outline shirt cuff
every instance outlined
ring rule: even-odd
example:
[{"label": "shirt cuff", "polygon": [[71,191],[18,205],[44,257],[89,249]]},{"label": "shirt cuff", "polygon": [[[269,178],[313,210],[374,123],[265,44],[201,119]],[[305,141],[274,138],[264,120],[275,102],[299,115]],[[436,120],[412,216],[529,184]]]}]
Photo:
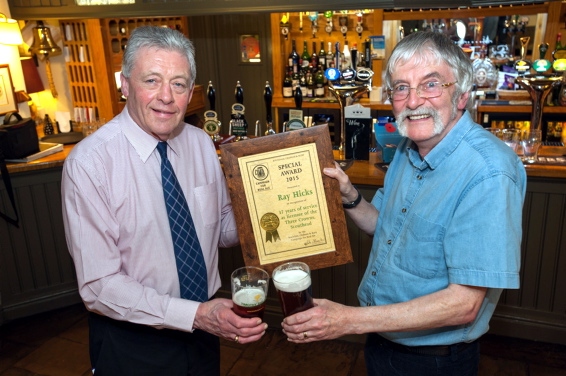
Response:
[{"label": "shirt cuff", "polygon": [[193,325],[197,310],[201,303],[196,301],[187,300],[178,298],[171,298],[169,304],[164,320],[164,326],[170,328],[176,329],[188,332],[193,332]]}]

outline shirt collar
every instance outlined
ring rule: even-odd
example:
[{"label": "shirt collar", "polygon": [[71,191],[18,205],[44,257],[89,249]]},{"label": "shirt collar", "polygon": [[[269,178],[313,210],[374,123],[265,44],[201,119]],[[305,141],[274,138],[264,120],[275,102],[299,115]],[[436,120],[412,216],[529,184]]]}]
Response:
[{"label": "shirt collar", "polygon": [[[134,148],[138,154],[141,160],[145,163],[150,156],[155,150],[159,140],[146,132],[134,122],[130,115],[126,106],[120,115],[124,134],[130,143]],[[180,149],[180,140],[176,136],[183,126],[179,125],[175,130],[171,138],[167,142],[171,150],[178,155]]]},{"label": "shirt collar", "polygon": [[444,138],[423,158],[421,158],[412,141],[407,144],[408,151],[411,162],[415,168],[424,169],[428,166],[429,168],[434,170],[436,168],[450,155],[454,152],[465,136],[473,127],[474,123],[468,111],[466,110],[456,124]]}]

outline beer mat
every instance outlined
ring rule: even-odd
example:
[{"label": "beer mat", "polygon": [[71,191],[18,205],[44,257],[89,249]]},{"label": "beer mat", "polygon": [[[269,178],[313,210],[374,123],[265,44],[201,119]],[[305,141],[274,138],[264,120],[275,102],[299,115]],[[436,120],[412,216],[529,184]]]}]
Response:
[{"label": "beer mat", "polygon": [[536,162],[534,163],[528,163],[531,164],[551,165],[566,166],[566,156],[559,156],[553,157],[543,156],[539,156]]},{"label": "beer mat", "polygon": [[50,135],[45,136],[41,138],[41,141],[48,142],[52,142],[66,145],[67,144],[73,144],[78,142],[83,139],[83,134],[80,132],[69,132],[67,133],[61,133]]},{"label": "beer mat", "polygon": [[384,172],[386,172],[388,171],[389,163],[378,162],[373,165]]}]

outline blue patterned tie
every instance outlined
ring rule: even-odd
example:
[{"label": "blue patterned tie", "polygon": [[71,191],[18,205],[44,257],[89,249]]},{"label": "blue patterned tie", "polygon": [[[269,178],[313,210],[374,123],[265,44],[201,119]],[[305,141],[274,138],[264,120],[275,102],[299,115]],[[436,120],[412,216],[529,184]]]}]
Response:
[{"label": "blue patterned tie", "polygon": [[203,255],[192,218],[184,195],[174,172],[171,164],[167,157],[167,142],[159,142],[157,148],[161,158],[161,167],[163,191],[169,219],[179,277],[181,294],[181,298],[203,302],[208,300],[207,273]]}]

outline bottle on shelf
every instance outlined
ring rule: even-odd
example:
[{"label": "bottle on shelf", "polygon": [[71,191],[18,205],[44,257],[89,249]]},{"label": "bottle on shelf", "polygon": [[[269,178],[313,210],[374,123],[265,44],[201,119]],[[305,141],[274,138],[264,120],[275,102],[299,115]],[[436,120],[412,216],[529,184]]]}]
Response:
[{"label": "bottle on shelf", "polygon": [[295,105],[297,109],[301,109],[302,107],[303,96],[301,88],[298,84],[295,89],[294,96]]},{"label": "bottle on shelf", "polygon": [[314,97],[315,85],[313,70],[312,66],[309,66],[306,71],[305,75],[306,87],[307,88],[306,93],[307,93],[306,97],[310,98]]},{"label": "bottle on shelf", "polygon": [[283,97],[285,98],[289,98],[293,97],[293,90],[292,67],[288,67],[283,83]]},{"label": "bottle on shelf", "polygon": [[327,55],[324,49],[324,43],[322,40],[320,43],[320,50],[318,54],[319,62],[319,64],[322,70],[325,70],[326,68],[326,55]]},{"label": "bottle on shelf", "polygon": [[335,67],[333,50],[332,49],[332,43],[330,42],[328,42],[328,46],[326,58],[326,68],[330,68]]},{"label": "bottle on shelf", "polygon": [[295,40],[292,40],[292,50],[288,58],[288,66],[292,67],[293,72],[298,72],[299,66],[300,57],[296,51],[296,44]]},{"label": "bottle on shelf", "polygon": [[319,64],[319,56],[316,52],[316,42],[313,41],[312,44],[312,52],[310,60],[310,66],[314,67],[316,68]]},{"label": "bottle on shelf", "polygon": [[552,54],[552,56],[555,61],[559,59],[563,59],[566,58],[566,46],[562,45],[561,40],[562,33],[557,33],[555,49]]},{"label": "bottle on shelf", "polygon": [[316,70],[315,79],[315,83],[316,87],[315,92],[315,96],[319,98],[324,97],[325,97],[325,79],[323,70],[321,66],[319,65],[317,72]]},{"label": "bottle on shelf", "polygon": [[301,70],[299,74],[299,85],[303,99],[305,97],[307,97],[307,91],[306,74],[306,70]]},{"label": "bottle on shelf", "polygon": [[308,67],[310,63],[310,55],[308,51],[307,43],[306,39],[303,43],[303,51],[301,55],[301,67],[304,69],[308,68]]}]

